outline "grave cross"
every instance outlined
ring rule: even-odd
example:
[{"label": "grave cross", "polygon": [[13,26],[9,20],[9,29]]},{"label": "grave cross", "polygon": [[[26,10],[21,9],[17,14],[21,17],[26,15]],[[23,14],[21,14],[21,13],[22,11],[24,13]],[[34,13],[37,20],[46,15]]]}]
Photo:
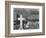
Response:
[{"label": "grave cross", "polygon": [[18,20],[20,20],[20,29],[24,28],[22,26],[23,23],[23,20],[25,20],[24,17],[23,19],[21,14],[19,19],[18,17]]}]

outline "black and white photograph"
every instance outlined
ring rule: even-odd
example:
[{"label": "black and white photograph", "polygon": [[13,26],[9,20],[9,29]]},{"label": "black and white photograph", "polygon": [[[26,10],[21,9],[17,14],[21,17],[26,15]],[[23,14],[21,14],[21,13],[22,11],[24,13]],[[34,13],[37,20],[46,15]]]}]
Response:
[{"label": "black and white photograph", "polygon": [[13,11],[14,9],[13,13],[14,17],[13,15],[14,20],[13,18],[14,22],[13,20],[14,24],[13,26],[14,28],[12,29],[16,30],[20,30],[33,29],[39,29],[39,9],[27,8],[14,8]]}]

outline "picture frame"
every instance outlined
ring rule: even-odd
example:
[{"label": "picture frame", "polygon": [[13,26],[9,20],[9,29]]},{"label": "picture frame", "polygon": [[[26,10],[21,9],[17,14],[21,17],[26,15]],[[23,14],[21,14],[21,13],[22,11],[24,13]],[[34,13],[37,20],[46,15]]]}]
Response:
[{"label": "picture frame", "polygon": [[[6,37],[18,37],[18,36],[35,36],[35,35],[45,35],[45,3],[34,3],[34,2],[18,2],[18,1],[5,1],[5,35]],[[12,25],[13,25],[13,15],[16,13],[13,14],[13,8],[15,8],[16,11],[18,10],[19,7],[19,10],[24,10],[20,8],[24,8],[26,10],[26,8],[29,8],[29,9],[27,9],[28,10],[30,9],[30,10],[35,10],[36,7],[36,10],[37,10],[37,8],[39,8],[39,15],[40,15],[40,17],[39,18],[40,20],[39,20],[40,22],[39,22],[39,26],[40,26],[41,30],[39,30],[37,29],[37,33],[36,30],[33,31],[33,29],[29,31],[29,30],[25,30],[25,31],[24,30],[19,30],[19,31],[17,30],[17,31],[14,30],[14,31],[12,30],[13,29],[12,27],[13,27]],[[30,8],[33,8],[33,9],[30,9]],[[16,10],[16,8],[18,9]],[[27,13],[25,14],[26,15]],[[20,11],[20,12],[22,12]],[[43,15],[41,16],[41,15]],[[17,22],[17,23],[19,23]],[[16,27],[14,26],[14,27]],[[30,33],[30,32],[32,32]],[[41,14],[41,15],[40,14]],[[27,15],[28,16],[28,15]],[[33,17],[34,18],[34,17]]]}]

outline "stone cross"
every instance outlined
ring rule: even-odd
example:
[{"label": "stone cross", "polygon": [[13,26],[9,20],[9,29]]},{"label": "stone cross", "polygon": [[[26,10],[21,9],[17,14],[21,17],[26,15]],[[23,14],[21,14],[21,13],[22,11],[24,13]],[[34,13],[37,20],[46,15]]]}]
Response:
[{"label": "stone cross", "polygon": [[19,19],[18,17],[18,20],[20,20],[20,29],[24,28],[22,26],[23,23],[23,20],[25,20],[24,17],[23,19],[21,14]]}]

